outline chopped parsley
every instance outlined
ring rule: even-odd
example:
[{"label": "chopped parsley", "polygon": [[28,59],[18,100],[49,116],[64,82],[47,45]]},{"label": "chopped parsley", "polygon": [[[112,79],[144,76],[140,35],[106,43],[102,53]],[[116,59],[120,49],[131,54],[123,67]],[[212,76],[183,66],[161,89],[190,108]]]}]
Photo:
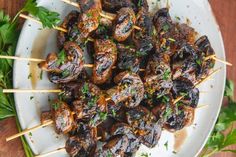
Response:
[{"label": "chopped parsley", "polygon": [[62,71],[62,77],[64,78],[69,76],[70,75],[70,71],[67,69],[66,69]]},{"label": "chopped parsley", "polygon": [[89,100],[87,104],[89,107],[90,108],[91,108],[97,103],[98,97],[96,96],[94,96],[90,99]]},{"label": "chopped parsley", "polygon": [[164,71],[163,78],[164,80],[168,80],[170,78],[171,74],[171,73],[170,69],[168,69]]},{"label": "chopped parsley", "polygon": [[32,100],[34,97],[35,96],[30,96],[30,100]]},{"label": "chopped parsley", "polygon": [[166,141],[164,145],[167,151],[168,151],[168,141]]},{"label": "chopped parsley", "polygon": [[147,53],[145,52],[140,51],[136,51],[136,55],[135,53],[136,57],[141,57],[147,55]]},{"label": "chopped parsley", "polygon": [[52,103],[52,108],[55,110],[59,109],[60,105],[61,107],[61,102],[56,102]]},{"label": "chopped parsley", "polygon": [[115,117],[116,117],[116,113],[114,109],[112,109],[112,116]]},{"label": "chopped parsley", "polygon": [[41,81],[43,77],[43,70],[41,70],[39,78],[40,78]]},{"label": "chopped parsley", "polygon": [[107,112],[100,112],[99,115],[100,119],[103,120],[103,121],[107,119]]},{"label": "chopped parsley", "polygon": [[163,30],[163,31],[167,32],[170,28],[171,27],[167,24],[165,24],[165,26],[164,24],[162,28]]},{"label": "chopped parsley", "polygon": [[199,66],[200,65],[202,64],[202,61],[199,59],[197,59],[196,62]]},{"label": "chopped parsley", "polygon": [[168,103],[170,100],[170,98],[164,95],[163,97],[162,95],[162,103]]},{"label": "chopped parsley", "polygon": [[150,154],[146,153],[141,153],[141,155],[139,156],[144,157],[148,157],[152,155],[149,153]]},{"label": "chopped parsley", "polygon": [[169,107],[167,107],[164,113],[164,120],[168,120],[170,117],[172,113],[172,109]]},{"label": "chopped parsley", "polygon": [[32,78],[32,74],[31,73],[28,75],[28,79]]},{"label": "chopped parsley", "polygon": [[64,64],[66,58],[66,54],[64,50],[61,50],[58,55],[58,60],[57,58],[56,65],[60,66],[58,65],[63,64]]},{"label": "chopped parsley", "polygon": [[84,84],[81,91],[83,91],[81,92],[85,95],[89,93],[89,88],[88,83],[84,83]]}]

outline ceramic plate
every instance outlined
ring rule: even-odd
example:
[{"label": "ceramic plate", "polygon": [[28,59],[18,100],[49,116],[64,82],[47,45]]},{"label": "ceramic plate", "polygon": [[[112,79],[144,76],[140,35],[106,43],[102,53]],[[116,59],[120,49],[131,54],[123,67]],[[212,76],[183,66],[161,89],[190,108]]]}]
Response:
[{"label": "ceramic plate", "polygon": [[[160,156],[165,157],[175,156],[184,157],[192,157],[197,155],[204,145],[214,125],[220,109],[222,100],[226,73],[226,67],[218,62],[215,67],[216,68],[223,67],[220,72],[213,76],[213,79],[209,80],[201,85],[200,90],[208,92],[200,95],[200,105],[207,105],[203,108],[197,109],[193,125],[183,131],[176,134],[173,134],[163,131],[159,144],[154,149],[149,149],[142,145],[136,156],[140,156],[143,153],[147,153],[154,157]],[[173,19],[176,17],[180,17],[182,22],[186,22],[186,18],[191,21],[191,26],[201,35],[207,35],[209,38],[218,58],[224,59],[225,57],[223,42],[219,28],[212,13],[210,6],[207,0],[169,0],[170,8],[170,12]],[[56,45],[56,31],[54,30],[42,29],[40,25],[28,20],[25,23],[20,36],[17,47],[16,54],[18,56],[26,57],[45,58],[48,53],[54,51],[58,51]],[[40,124],[40,114],[42,111],[49,110],[48,98],[52,98],[53,94],[15,94],[15,101],[18,115],[22,129],[30,128],[36,125]],[[50,89],[56,87],[48,81],[46,73],[43,73],[43,77],[40,81],[40,70],[38,69],[36,64],[25,61],[15,61],[14,66],[14,88],[27,89]],[[25,135],[28,142],[35,154],[45,153],[59,148],[64,147],[66,137],[57,135],[54,131],[53,125],[33,131],[31,135]],[[40,0],[38,4],[61,14],[61,20],[72,10],[76,9],[58,0]],[[166,1],[157,2],[159,1],[155,0],[149,2],[150,8],[152,12],[155,12],[158,8],[166,6]],[[68,156],[64,151],[50,156],[61,157]],[[173,153],[173,149],[179,146],[177,153]],[[168,140],[168,150],[164,145]]]}]

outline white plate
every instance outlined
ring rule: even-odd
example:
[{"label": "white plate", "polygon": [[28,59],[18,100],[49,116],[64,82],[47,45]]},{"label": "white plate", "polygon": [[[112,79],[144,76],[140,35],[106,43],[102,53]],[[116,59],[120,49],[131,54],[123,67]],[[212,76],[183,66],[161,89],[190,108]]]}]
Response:
[{"label": "white plate", "polygon": [[[214,68],[223,67],[223,69],[210,80],[203,84],[200,89],[202,91],[207,91],[207,93],[200,95],[200,100],[199,104],[208,106],[201,109],[197,109],[195,118],[194,125],[187,128],[187,138],[177,154],[172,153],[174,142],[174,135],[167,132],[163,132],[158,146],[152,149],[142,146],[137,154],[138,157],[141,153],[149,153],[154,157],[158,156],[167,157],[171,156],[190,157],[196,156],[204,145],[214,125],[220,109],[222,100],[226,73],[226,67],[218,62]],[[209,3],[205,0],[170,0],[170,12],[173,19],[177,16],[180,17],[182,22],[185,22],[187,17],[191,21],[191,25],[201,35],[207,35],[218,57],[224,59],[225,57],[223,42],[219,28],[212,13]],[[45,57],[50,51],[57,51],[56,44],[56,30],[40,30],[41,26],[31,21],[26,21],[22,30],[18,43],[16,53],[17,56],[28,57]],[[18,115],[22,129],[30,128],[40,123],[40,113],[45,110],[49,109],[48,100],[48,94],[15,94],[15,101]],[[64,146],[65,142],[65,137],[57,135],[52,126],[32,131],[32,136],[26,135],[26,138],[35,154],[39,154],[48,152]],[[33,88],[40,89],[49,89],[55,87],[48,80],[46,74],[43,75],[43,80],[39,80],[32,84],[32,80],[27,78],[32,70],[37,76],[41,72],[38,70],[36,65],[28,65],[28,62],[20,61],[15,61],[14,66],[14,88],[29,89]],[[46,7],[51,10],[56,11],[60,13],[62,20],[72,9],[76,9],[58,0],[40,0],[39,4]],[[150,3],[152,10],[156,10],[157,6],[165,6],[166,2],[157,5],[157,0],[153,0],[153,3]],[[62,152],[50,156],[61,157],[68,156],[66,153]],[[168,150],[163,146],[168,140]],[[31,100],[30,100],[31,96],[35,97]]]}]

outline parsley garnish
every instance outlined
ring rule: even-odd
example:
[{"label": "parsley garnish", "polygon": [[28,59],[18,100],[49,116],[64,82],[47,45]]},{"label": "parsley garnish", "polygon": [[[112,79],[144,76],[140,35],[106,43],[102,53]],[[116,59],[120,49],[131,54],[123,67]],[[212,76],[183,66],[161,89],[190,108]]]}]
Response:
[{"label": "parsley garnish", "polygon": [[136,51],[136,55],[135,53],[136,57],[141,57],[147,55],[147,53],[145,52],[140,51]]},{"label": "parsley garnish", "polygon": [[105,120],[107,119],[107,113],[105,112],[100,112],[99,115],[100,119],[104,121]]},{"label": "parsley garnish", "polygon": [[162,30],[163,28],[163,31],[167,32],[169,30],[170,26],[168,24],[164,24],[166,25],[163,25]]},{"label": "parsley garnish", "polygon": [[32,100],[34,97],[35,96],[30,96],[30,100]]},{"label": "parsley garnish", "polygon": [[58,108],[61,106],[61,102],[53,102],[55,103],[51,103],[53,104],[51,105],[54,110],[60,109]]},{"label": "parsley garnish", "polygon": [[168,69],[164,71],[163,78],[164,80],[168,80],[171,76],[171,72],[170,69]]},{"label": "parsley garnish", "polygon": [[85,95],[89,93],[89,88],[88,83],[84,83],[84,84],[81,91],[83,91],[81,92]]},{"label": "parsley garnish", "polygon": [[116,117],[116,113],[114,109],[112,109],[112,116],[115,117]]},{"label": "parsley garnish", "polygon": [[41,81],[43,77],[43,70],[41,70],[39,78],[40,78]]},{"label": "parsley garnish", "polygon": [[197,59],[196,62],[199,66],[200,65],[202,64],[202,61],[199,59]]},{"label": "parsley garnish", "polygon": [[61,50],[58,55],[58,60],[57,58],[56,65],[60,66],[58,65],[63,64],[64,64],[66,57],[65,51],[63,50]]},{"label": "parsley garnish", "polygon": [[70,71],[68,69],[64,69],[62,72],[62,77],[64,78],[70,75]]},{"label": "parsley garnish", "polygon": [[168,141],[166,141],[164,145],[167,151],[168,151]]}]

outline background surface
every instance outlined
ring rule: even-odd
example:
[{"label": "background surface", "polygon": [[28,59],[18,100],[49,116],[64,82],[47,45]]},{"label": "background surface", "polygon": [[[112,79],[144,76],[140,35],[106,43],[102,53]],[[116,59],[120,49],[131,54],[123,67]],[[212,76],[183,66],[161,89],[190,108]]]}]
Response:
[{"label": "background surface", "polygon": [[[236,0],[209,0],[221,30],[223,37],[225,45],[226,54],[227,60],[231,63],[235,64],[236,60]],[[16,125],[14,118],[9,118],[0,122],[0,157],[24,157],[24,151],[20,139],[14,140],[10,142],[6,143],[5,140],[6,137],[17,133]],[[15,15],[20,9],[23,5],[25,0],[0,0],[0,9],[3,9],[7,13],[11,15],[11,17]],[[236,65],[227,68],[227,77],[232,80],[236,83]],[[221,153],[214,156],[215,157],[236,157],[236,154],[226,153]],[[236,150],[236,145],[232,147]],[[236,90],[234,95],[236,96]]]}]

